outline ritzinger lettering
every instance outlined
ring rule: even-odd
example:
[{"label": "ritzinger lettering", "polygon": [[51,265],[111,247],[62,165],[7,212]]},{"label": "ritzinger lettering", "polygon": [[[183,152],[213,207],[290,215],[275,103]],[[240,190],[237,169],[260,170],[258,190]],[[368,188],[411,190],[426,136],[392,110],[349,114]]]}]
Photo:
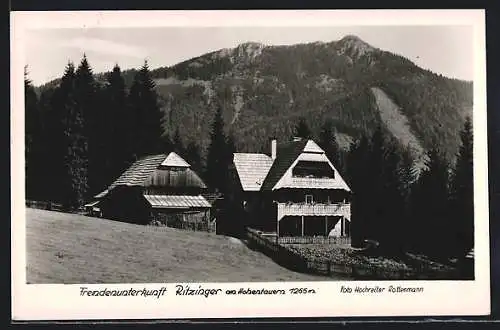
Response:
[{"label": "ritzinger lettering", "polygon": [[153,289],[149,290],[145,288],[138,290],[131,288],[127,290],[110,290],[106,288],[98,290],[90,290],[86,287],[80,287],[80,296],[138,296],[147,297],[152,296],[158,298],[166,293],[166,287],[162,287],[159,289]]},{"label": "ritzinger lettering", "polygon": [[201,287],[201,285],[196,289],[191,288],[189,285],[184,286],[182,285],[176,285],[176,295],[199,295],[204,296],[207,298],[212,295],[216,295],[223,291],[221,290],[223,289],[205,289]]}]

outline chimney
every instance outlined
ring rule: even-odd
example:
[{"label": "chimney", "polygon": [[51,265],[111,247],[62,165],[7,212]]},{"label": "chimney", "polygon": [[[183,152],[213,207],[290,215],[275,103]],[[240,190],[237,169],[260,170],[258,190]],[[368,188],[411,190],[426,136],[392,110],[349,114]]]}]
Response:
[{"label": "chimney", "polygon": [[271,144],[271,156],[272,160],[275,160],[277,155],[277,141],[276,139],[272,139]]}]

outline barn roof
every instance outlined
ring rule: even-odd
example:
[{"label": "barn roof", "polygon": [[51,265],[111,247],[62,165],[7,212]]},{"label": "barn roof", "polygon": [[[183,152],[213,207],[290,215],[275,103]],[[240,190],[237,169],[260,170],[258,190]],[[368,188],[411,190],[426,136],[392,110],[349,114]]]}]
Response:
[{"label": "barn roof", "polygon": [[263,182],[273,163],[272,159],[268,155],[256,153],[234,153],[233,161],[237,171],[242,187],[244,191],[259,191]]},{"label": "barn roof", "polygon": [[117,186],[123,185],[128,186],[142,186],[150,175],[155,172],[159,165],[166,159],[167,155],[163,154],[159,154],[157,155],[147,156],[140,159],[135,162],[114,182],[110,186],[107,190],[110,190]]},{"label": "barn roof", "polygon": [[262,185],[261,190],[272,190],[276,184],[282,177],[289,168],[297,158],[303,151],[308,141],[307,139],[302,139],[297,141],[293,141],[280,145],[278,145],[276,158],[271,167]]},{"label": "barn roof", "polygon": [[144,197],[153,208],[165,208],[171,209],[173,208],[178,209],[201,208],[209,208],[212,206],[210,204],[203,196],[199,195],[195,196],[191,195],[143,195]]},{"label": "barn roof", "polygon": [[135,162],[114,182],[105,190],[96,196],[95,198],[103,197],[114,188],[118,186],[171,187],[169,188],[206,188],[205,184],[195,171],[189,168],[190,165],[181,157],[173,152],[168,155],[164,154],[160,154],[143,157]]}]

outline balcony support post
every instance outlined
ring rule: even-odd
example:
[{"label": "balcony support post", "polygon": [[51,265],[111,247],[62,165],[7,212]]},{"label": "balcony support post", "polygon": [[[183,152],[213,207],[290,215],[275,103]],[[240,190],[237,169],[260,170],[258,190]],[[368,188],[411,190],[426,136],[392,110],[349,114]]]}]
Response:
[{"label": "balcony support post", "polygon": [[301,233],[302,235],[300,236],[304,237],[304,217],[302,214],[301,219]]},{"label": "balcony support post", "polygon": [[325,216],[325,237],[328,237],[328,216]]}]

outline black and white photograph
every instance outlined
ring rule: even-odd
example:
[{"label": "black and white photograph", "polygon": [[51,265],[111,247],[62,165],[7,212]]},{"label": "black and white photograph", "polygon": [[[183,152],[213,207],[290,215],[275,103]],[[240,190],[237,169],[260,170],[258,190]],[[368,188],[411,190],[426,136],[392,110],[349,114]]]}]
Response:
[{"label": "black and white photograph", "polygon": [[[430,11],[428,21],[425,15],[404,11],[409,20],[387,10],[385,18],[363,10],[336,16],[292,15],[256,15],[244,13],[199,12],[183,16],[173,12],[87,14],[80,24],[65,12],[27,15],[17,27],[20,32],[12,42],[20,55],[13,60],[17,102],[13,102],[13,140],[18,162],[13,203],[23,221],[12,218],[21,241],[14,241],[13,252],[21,272],[15,281],[26,288],[60,285],[74,288],[73,299],[86,299],[85,304],[109,305],[109,298],[89,299],[94,284],[102,291],[109,285],[164,284],[171,303],[182,305],[177,296],[200,293],[199,304],[216,298],[237,306],[243,290],[258,299],[301,299],[301,304],[312,304],[323,286],[334,285],[335,300],[350,299],[386,294],[404,304],[415,298],[417,308],[432,300],[416,297],[443,285],[480,285],[476,298],[489,286],[485,86],[484,59],[484,11]],[[275,295],[279,283],[291,283],[300,297]],[[124,291],[115,290],[123,306],[131,304]],[[350,308],[341,316],[372,314]],[[230,298],[224,284],[239,290],[238,296]],[[206,283],[218,283],[213,292],[201,291]],[[463,289],[466,296],[474,289]]]}]

